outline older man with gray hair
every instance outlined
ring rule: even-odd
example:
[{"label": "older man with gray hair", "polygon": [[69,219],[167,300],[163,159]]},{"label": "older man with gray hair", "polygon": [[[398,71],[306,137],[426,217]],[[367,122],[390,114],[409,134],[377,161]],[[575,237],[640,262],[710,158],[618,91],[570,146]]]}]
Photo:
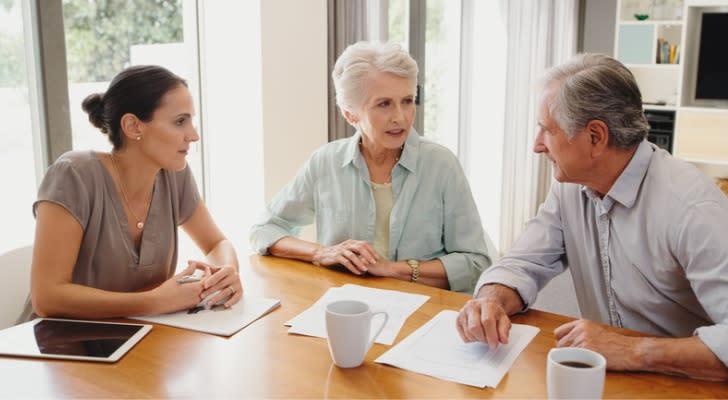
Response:
[{"label": "older man with gray hair", "polygon": [[[641,95],[631,72],[619,62],[605,55],[585,54],[550,70],[544,81],[534,151],[545,155],[551,161],[555,180],[544,204],[506,256],[483,273],[475,289],[476,296],[461,309],[456,325],[463,340],[487,342],[492,348],[508,341],[510,315],[527,310],[535,301],[538,291],[552,278],[570,267],[583,318],[556,328],[557,346],[585,347],[603,353],[611,370],[643,370],[714,380],[728,380],[728,244],[728,200],[702,172],[644,140],[649,128],[642,110]],[[623,336],[593,321],[645,332],[652,337]]]}]

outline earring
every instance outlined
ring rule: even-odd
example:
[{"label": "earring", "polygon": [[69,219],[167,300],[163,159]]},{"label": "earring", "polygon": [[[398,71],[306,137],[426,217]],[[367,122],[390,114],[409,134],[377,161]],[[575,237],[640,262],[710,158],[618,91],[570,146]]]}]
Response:
[{"label": "earring", "polygon": [[137,135],[139,136],[136,136],[136,141],[140,141],[141,139],[141,135]]}]

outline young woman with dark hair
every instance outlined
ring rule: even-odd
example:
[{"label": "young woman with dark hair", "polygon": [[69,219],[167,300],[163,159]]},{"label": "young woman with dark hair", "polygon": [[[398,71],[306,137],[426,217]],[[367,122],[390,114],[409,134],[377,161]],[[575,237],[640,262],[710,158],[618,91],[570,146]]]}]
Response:
[{"label": "young woman with dark hair", "polygon": [[[108,135],[113,147],[112,152],[71,151],[58,158],[46,173],[33,208],[37,220],[31,279],[31,294],[23,319],[36,315],[84,318],[102,318],[166,313],[192,307],[210,294],[220,291],[209,303],[225,300],[224,305],[228,308],[240,300],[242,292],[235,249],[215,224],[200,196],[186,159],[190,144],[200,139],[192,122],[194,112],[192,98],[184,80],[167,70],[157,66],[135,66],[122,71],[113,79],[106,93],[89,95],[82,104],[92,124]],[[178,254],[178,226],[182,227],[207,256],[207,262],[189,261],[187,268],[175,277]],[[203,271],[203,280],[180,285],[175,278],[193,273],[197,268]]]}]

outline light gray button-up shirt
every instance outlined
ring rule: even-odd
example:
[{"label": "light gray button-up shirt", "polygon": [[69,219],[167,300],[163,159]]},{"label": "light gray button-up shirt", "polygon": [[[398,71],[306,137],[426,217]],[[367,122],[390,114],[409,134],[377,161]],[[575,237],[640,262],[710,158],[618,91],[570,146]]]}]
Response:
[{"label": "light gray button-up shirt", "polygon": [[684,337],[695,334],[728,366],[728,200],[707,177],[693,166],[646,142],[641,143],[629,164],[603,199],[582,185],[555,182],[546,200],[509,253],[481,276],[475,290],[488,283],[500,283],[516,289],[528,307],[536,300],[537,292],[552,278],[570,267],[581,312],[585,318],[661,336]]},{"label": "light gray button-up shirt", "polygon": [[[400,159],[392,171],[393,206],[390,217],[389,258],[393,260],[415,259],[420,260],[440,259],[446,271],[451,291],[471,292],[480,274],[491,262],[487,253],[484,233],[468,182],[456,157],[445,147],[422,138],[411,128]],[[358,131],[353,137],[332,142],[318,149],[299,171],[294,179],[272,200],[260,222],[252,227],[250,237],[252,248],[261,254],[267,254],[270,246],[283,237],[297,235],[302,227],[316,222],[317,242],[323,245],[333,245],[349,239],[362,240],[374,243],[375,235],[376,208],[368,169],[358,146],[361,135]]]}]

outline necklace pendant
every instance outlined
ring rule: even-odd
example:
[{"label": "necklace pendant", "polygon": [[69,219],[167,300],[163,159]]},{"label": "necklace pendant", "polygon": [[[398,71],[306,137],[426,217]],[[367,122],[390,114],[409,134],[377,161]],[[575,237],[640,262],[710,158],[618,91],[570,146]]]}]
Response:
[{"label": "necklace pendant", "polygon": [[142,230],[144,226],[144,223],[140,221],[138,223],[137,221],[136,227],[140,230]]}]

